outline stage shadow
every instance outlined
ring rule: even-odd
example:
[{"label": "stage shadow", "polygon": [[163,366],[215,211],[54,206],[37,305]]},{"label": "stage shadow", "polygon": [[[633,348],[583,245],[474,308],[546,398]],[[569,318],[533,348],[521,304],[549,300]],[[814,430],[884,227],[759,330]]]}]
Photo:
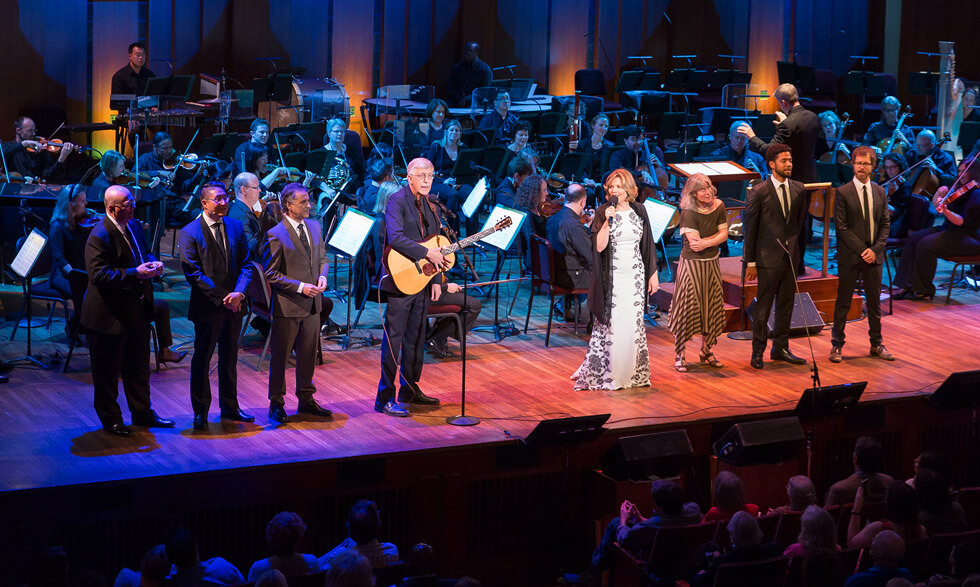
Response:
[{"label": "stage shadow", "polygon": [[114,436],[100,429],[92,430],[72,439],[71,454],[80,457],[99,457],[138,453],[148,453],[160,448],[160,444],[156,440],[155,435],[146,428],[136,427],[131,427],[135,434],[128,438]]}]

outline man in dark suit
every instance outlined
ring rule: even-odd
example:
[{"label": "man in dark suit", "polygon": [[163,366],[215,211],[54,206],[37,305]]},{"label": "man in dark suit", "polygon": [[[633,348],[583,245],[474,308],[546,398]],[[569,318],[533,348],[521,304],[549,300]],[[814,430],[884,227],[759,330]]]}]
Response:
[{"label": "man in dark suit", "polygon": [[890,361],[895,358],[882,344],[880,296],[884,250],[889,233],[889,214],[885,190],[870,180],[870,176],[876,165],[876,155],[869,146],[860,146],[852,152],[853,180],[838,188],[834,207],[838,250],[838,286],[834,314],[830,362],[841,363],[841,350],[845,340],[845,326],[857,277],[861,276],[866,294],[871,355]]},{"label": "man in dark suit", "polygon": [[296,393],[299,400],[298,412],[328,418],[333,412],[318,405],[313,396],[316,391],[312,381],[320,327],[321,295],[326,288],[329,267],[319,225],[308,219],[311,204],[308,191],[301,183],[290,183],[284,187],[282,194],[284,213],[283,221],[268,231],[265,258],[265,275],[273,290],[273,321],[270,333],[272,350],[269,377],[270,420],[285,424],[289,419],[284,408],[286,363],[291,349],[296,348]]},{"label": "man in dark suit", "polygon": [[255,260],[260,259],[264,241],[260,242],[261,234],[261,227],[259,216],[264,208],[261,198],[261,190],[258,177],[250,172],[243,172],[236,176],[233,183],[234,197],[228,207],[228,217],[239,221],[243,226],[250,256]]},{"label": "man in dark suit", "polygon": [[237,397],[237,354],[247,288],[252,277],[253,269],[242,224],[233,218],[227,218],[229,198],[221,182],[210,182],[199,191],[202,215],[188,224],[180,232],[180,259],[185,276],[191,287],[188,316],[195,326],[194,353],[191,364],[190,392],[196,430],[208,430],[208,412],[211,402],[209,367],[216,345],[218,349],[219,402],[221,418],[245,422],[254,422],[254,417],[240,410]]},{"label": "man in dark suit", "polygon": [[[380,285],[388,294],[381,354],[382,369],[374,410],[391,416],[409,417],[407,404],[438,405],[440,401],[423,393],[418,386],[422,368],[426,326],[427,303],[431,292],[428,286],[417,294],[404,294],[399,292],[386,270]],[[408,186],[391,195],[386,205],[385,222],[387,245],[399,253],[415,261],[427,259],[436,266],[447,265],[439,247],[429,248],[420,243],[427,237],[439,232],[440,224],[439,212],[427,199],[433,181],[434,171],[432,163],[425,158],[415,158],[407,167]],[[400,385],[396,401],[396,375],[399,353],[401,357]]]},{"label": "man in dark suit", "polygon": [[151,407],[149,382],[150,322],[153,317],[153,295],[151,279],[162,273],[163,264],[152,257],[147,248],[140,223],[134,220],[135,200],[129,190],[121,186],[110,186],[105,193],[106,217],[92,231],[86,243],[85,259],[88,283],[82,308],[81,323],[91,331],[90,346],[96,411],[104,429],[111,434],[126,437],[133,436],[132,430],[124,425],[117,401],[118,382],[121,377],[134,426],[174,427],[174,421],[160,418]]},{"label": "man in dark suit", "polygon": [[778,143],[767,148],[765,160],[770,172],[770,178],[748,191],[744,220],[744,257],[746,281],[758,280],[757,299],[753,315],[753,344],[751,367],[758,369],[763,368],[763,352],[767,344],[768,328],[767,322],[774,300],[776,305],[771,359],[796,364],[805,364],[805,360],[793,355],[788,349],[788,339],[795,294],[795,276],[793,271],[799,245],[799,234],[806,210],[805,190],[802,184],[789,178],[793,168],[793,159],[789,145]]},{"label": "man in dark suit", "polygon": [[[580,184],[569,184],[565,194],[565,205],[547,220],[547,236],[556,254],[555,278],[558,284],[567,288],[588,288],[591,280],[592,260],[592,247],[588,229],[582,222],[581,216],[585,207],[587,196],[587,190]],[[575,317],[569,304],[571,296],[565,296],[561,309],[567,321],[574,321]],[[584,303],[585,294],[579,298],[581,308]]]},{"label": "man in dark suit", "polygon": [[613,152],[609,159],[608,170],[623,168],[633,173],[637,180],[650,184],[666,187],[668,179],[667,171],[657,154],[656,148],[650,149],[650,156],[647,160],[643,149],[643,130],[635,125],[628,125],[623,132],[624,146]]},{"label": "man in dark suit", "polygon": [[[797,89],[791,84],[781,84],[773,94],[778,104],[780,111],[776,113],[777,119],[774,135],[770,142],[766,143],[756,136],[751,126],[745,123],[739,127],[738,132],[748,137],[750,148],[764,155],[771,144],[786,144],[792,149],[793,168],[792,179],[804,183],[812,183],[817,182],[816,159],[826,148],[826,142],[823,138],[822,126],[817,115],[800,106]],[[805,274],[804,256],[806,243],[809,239],[811,219],[801,227],[801,236],[803,240],[794,261],[799,276]],[[809,193],[805,193],[805,212],[809,207]]]},{"label": "man in dark suit", "polygon": [[507,175],[496,188],[495,193],[495,200],[496,204],[513,208],[514,206],[514,198],[517,189],[524,180],[531,174],[532,168],[529,162],[523,157],[513,157],[507,166]]}]

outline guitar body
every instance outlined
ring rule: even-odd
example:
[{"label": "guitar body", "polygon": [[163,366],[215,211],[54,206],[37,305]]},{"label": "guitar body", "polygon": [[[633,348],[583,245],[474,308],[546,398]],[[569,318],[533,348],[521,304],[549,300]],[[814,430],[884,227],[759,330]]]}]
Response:
[{"label": "guitar body", "polygon": [[[385,251],[385,263],[389,275],[399,292],[408,295],[412,295],[420,292],[431,282],[432,278],[443,271],[424,258],[419,261],[414,261],[405,256],[388,246]],[[428,238],[420,243],[428,249],[449,247],[452,243],[446,236],[436,235]],[[445,256],[451,269],[455,262],[455,254],[451,253]]]}]

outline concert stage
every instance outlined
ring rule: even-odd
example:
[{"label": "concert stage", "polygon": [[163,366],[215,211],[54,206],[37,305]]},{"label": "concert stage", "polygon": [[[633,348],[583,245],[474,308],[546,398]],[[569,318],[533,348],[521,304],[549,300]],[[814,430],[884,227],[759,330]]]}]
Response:
[{"label": "concert stage", "polygon": [[[222,554],[241,566],[262,555],[261,532],[270,516],[283,508],[301,512],[310,527],[308,550],[320,555],[342,539],[345,511],[357,498],[368,496],[381,502],[387,533],[405,552],[415,541],[429,541],[453,561],[445,572],[494,580],[510,565],[532,565],[544,578],[576,567],[591,540],[592,474],[601,456],[619,436],[675,429],[687,430],[698,461],[688,487],[706,500],[711,443],[734,422],[789,415],[810,381],[809,368],[768,362],[762,372],[749,368],[750,342],[722,338],[714,349],[724,369],[695,366],[685,375],[673,370],[673,343],[664,317],[648,331],[653,377],[652,387],[614,391],[573,391],[570,377],[585,354],[588,336],[556,321],[549,348],[544,348],[547,297],[536,297],[529,334],[496,342],[486,333],[470,334],[466,374],[466,412],[483,420],[479,426],[454,427],[445,418],[460,413],[461,363],[453,340],[454,359],[426,359],[421,388],[444,403],[435,409],[413,409],[412,418],[396,419],[372,411],[379,370],[379,346],[342,350],[329,340],[324,342],[324,364],[316,368],[317,401],[335,411],[332,421],[302,416],[287,425],[271,425],[267,415],[267,371],[255,372],[261,342],[251,329],[239,360],[239,396],[242,408],[256,416],[256,424],[218,423],[215,399],[209,433],[194,432],[188,391],[189,359],[151,374],[153,406],[160,415],[177,420],[176,429],[138,429],[134,439],[115,438],[101,431],[93,409],[87,349],[78,349],[68,373],[15,368],[0,392],[0,513],[18,523],[3,557],[14,557],[41,533],[72,546],[106,570],[138,563],[138,557],[177,521],[194,526],[202,541],[202,557]],[[853,437],[870,433],[883,438],[891,472],[909,474],[912,457],[928,438],[947,438],[971,426],[969,413],[940,411],[924,399],[952,372],[980,369],[980,356],[971,345],[980,338],[980,294],[957,289],[952,303],[897,301],[894,314],[883,318],[884,341],[899,360],[893,363],[867,357],[866,322],[851,322],[842,364],[829,363],[830,330],[812,337],[823,386],[868,380],[860,412],[816,426],[813,476],[818,485],[849,469]],[[606,432],[591,445],[527,448],[521,441],[542,419],[610,413]],[[533,515],[564,516],[548,552],[531,554],[525,526]],[[35,328],[34,350],[48,358],[67,349],[58,321],[50,330]],[[172,300],[176,342],[189,342],[193,333],[186,319],[186,291],[157,294]],[[9,343],[9,320],[1,333],[0,359],[24,355],[25,332]],[[369,304],[361,323],[381,324],[377,306]],[[805,338],[790,340],[793,353],[809,358]],[[517,323],[523,323],[527,285],[513,311]],[[287,412],[295,412],[290,368],[287,372]],[[493,319],[493,300],[485,301],[480,325]],[[789,474],[807,471],[803,454]],[[224,535],[229,527],[245,536],[233,539]],[[107,533],[112,536],[93,543],[89,535]]]}]

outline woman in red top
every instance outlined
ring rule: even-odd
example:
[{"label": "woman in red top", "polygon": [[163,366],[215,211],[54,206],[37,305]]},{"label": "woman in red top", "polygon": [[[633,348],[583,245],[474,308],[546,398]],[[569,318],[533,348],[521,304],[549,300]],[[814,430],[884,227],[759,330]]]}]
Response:
[{"label": "woman in red top", "polygon": [[757,505],[747,502],[745,486],[737,475],[728,471],[722,471],[717,474],[713,483],[714,501],[716,505],[710,508],[704,518],[705,523],[713,521],[723,521],[731,519],[736,512],[744,510],[756,518],[759,514],[759,509]]}]

